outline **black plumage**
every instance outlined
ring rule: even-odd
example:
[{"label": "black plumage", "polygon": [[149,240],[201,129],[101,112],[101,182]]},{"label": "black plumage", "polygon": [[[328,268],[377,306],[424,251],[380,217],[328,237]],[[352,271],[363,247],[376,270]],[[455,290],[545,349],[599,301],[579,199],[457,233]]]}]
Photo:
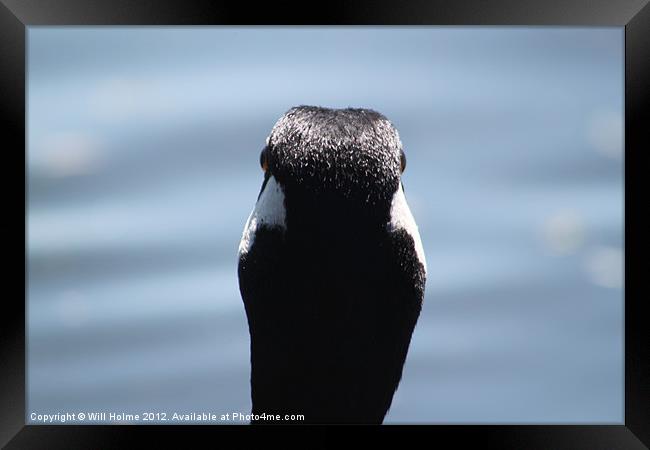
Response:
[{"label": "black plumage", "polygon": [[246,310],[251,338],[251,384],[254,415],[302,414],[308,423],[382,423],[400,380],[412,333],[420,313],[425,283],[425,266],[418,258],[414,238],[407,229],[391,228],[391,204],[398,189],[404,157],[397,131],[383,115],[368,109],[329,109],[303,106],[291,109],[275,125],[260,158],[266,169],[260,197],[272,176],[283,192],[283,225],[259,223],[253,231],[252,245],[240,252],[238,269],[240,289]]}]

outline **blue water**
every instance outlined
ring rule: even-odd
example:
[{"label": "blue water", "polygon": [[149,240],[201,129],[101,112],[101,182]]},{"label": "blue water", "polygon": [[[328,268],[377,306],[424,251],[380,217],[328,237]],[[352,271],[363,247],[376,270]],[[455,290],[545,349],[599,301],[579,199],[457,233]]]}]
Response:
[{"label": "blue water", "polygon": [[250,411],[248,329],[236,279],[236,253],[242,229],[260,189],[259,153],[274,122],[293,105],[372,107],[387,116],[399,130],[409,162],[404,177],[407,197],[420,228],[429,268],[425,302],[387,423],[623,423],[623,28],[239,28],[29,27],[28,46],[28,414],[76,412],[213,412],[219,414]]}]

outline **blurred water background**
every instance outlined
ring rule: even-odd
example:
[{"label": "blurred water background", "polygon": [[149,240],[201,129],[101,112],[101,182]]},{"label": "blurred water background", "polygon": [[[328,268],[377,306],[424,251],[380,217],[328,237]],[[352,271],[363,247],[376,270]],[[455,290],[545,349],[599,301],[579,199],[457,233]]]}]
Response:
[{"label": "blurred water background", "polygon": [[28,413],[96,411],[119,412],[249,412],[249,337],[236,277],[236,254],[241,232],[261,186],[259,153],[273,124],[292,105],[371,107],[385,114],[399,130],[409,160],[403,183],[422,236],[429,266],[425,305],[413,338],[402,381],[386,421],[394,423],[623,423],[623,28],[496,28],[492,27],[348,28],[246,28],[28,27]]}]

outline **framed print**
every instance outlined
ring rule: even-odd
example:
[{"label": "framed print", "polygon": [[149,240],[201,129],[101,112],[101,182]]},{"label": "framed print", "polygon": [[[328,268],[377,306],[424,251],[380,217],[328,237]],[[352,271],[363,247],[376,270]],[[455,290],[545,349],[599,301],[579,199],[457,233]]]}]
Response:
[{"label": "framed print", "polygon": [[[211,2],[57,2],[2,0],[1,13],[4,105],[9,175],[24,167],[24,224],[6,224],[11,245],[24,236],[24,297],[7,296],[3,345],[4,370],[2,443],[9,448],[120,448],[140,439],[212,438],[222,433],[262,437],[298,430],[328,438],[346,423],[349,430],[403,440],[407,433],[497,448],[643,448],[649,444],[648,354],[639,259],[644,247],[642,149],[646,147],[649,6],[643,1],[611,3],[414,2],[408,8],[386,3],[342,3],[316,16],[294,5],[254,8]],[[4,178],[11,209],[19,207],[14,180]]]}]

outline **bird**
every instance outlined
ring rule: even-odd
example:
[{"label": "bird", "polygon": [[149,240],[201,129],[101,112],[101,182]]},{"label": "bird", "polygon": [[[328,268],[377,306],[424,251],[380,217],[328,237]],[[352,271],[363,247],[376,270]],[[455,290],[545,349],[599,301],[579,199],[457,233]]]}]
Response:
[{"label": "bird", "polygon": [[372,109],[347,107],[339,109],[303,105],[290,108],[274,125],[260,154],[260,164],[264,177],[256,203],[245,224],[238,252],[238,278],[250,335],[252,424],[295,420],[304,423],[350,424],[382,424],[400,381],[413,332],[422,308],[426,278],[426,260],[418,228],[407,203],[401,178],[406,166],[406,158],[398,132],[386,117]]}]

